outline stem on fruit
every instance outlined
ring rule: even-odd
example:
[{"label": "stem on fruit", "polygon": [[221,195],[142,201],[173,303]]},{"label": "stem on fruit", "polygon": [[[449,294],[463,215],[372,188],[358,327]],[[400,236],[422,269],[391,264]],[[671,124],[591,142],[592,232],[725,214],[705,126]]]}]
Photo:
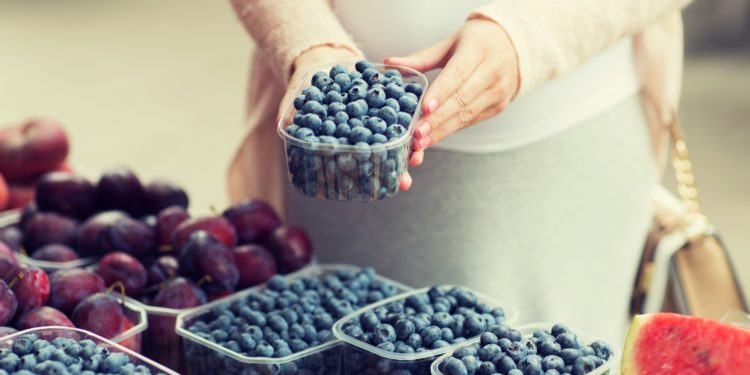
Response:
[{"label": "stem on fruit", "polygon": [[211,204],[210,206],[209,204],[209,208],[211,212],[214,216],[220,216],[220,214],[215,205]]},{"label": "stem on fruit", "polygon": [[173,251],[173,247],[170,245],[163,245],[158,247],[158,252],[163,253],[169,253]]},{"label": "stem on fruit", "polygon": [[117,280],[119,281],[114,282],[106,291],[107,293],[111,292],[116,288],[118,288],[120,292],[121,296],[121,304],[124,304],[126,296],[126,289],[123,283],[124,282]]},{"label": "stem on fruit", "polygon": [[143,289],[143,293],[145,294],[160,290],[165,286],[166,282],[162,282],[151,286],[147,288]]},{"label": "stem on fruit", "polygon": [[11,289],[18,281],[23,279],[26,276],[22,273],[24,272],[19,272],[14,279],[9,282],[8,284],[8,288]]},{"label": "stem on fruit", "polygon": [[24,256],[28,257],[28,253],[25,249],[25,247],[21,247],[18,249],[18,253]]},{"label": "stem on fruit", "polygon": [[209,283],[213,281],[210,275],[206,274],[200,279],[196,282],[196,286],[200,287],[202,285],[205,283]]}]

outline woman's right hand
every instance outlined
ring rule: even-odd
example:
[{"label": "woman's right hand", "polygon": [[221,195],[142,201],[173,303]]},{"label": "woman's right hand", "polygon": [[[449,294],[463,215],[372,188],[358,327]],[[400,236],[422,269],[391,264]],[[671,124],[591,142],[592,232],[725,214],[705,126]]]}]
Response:
[{"label": "woman's right hand", "polygon": [[277,122],[283,116],[283,112],[286,104],[291,102],[294,98],[295,90],[298,86],[301,80],[306,79],[305,75],[314,67],[319,65],[347,61],[356,61],[363,58],[360,54],[345,47],[336,47],[323,45],[311,48],[302,53],[295,59],[292,68],[292,74],[290,79],[284,96],[280,104],[277,116]]}]

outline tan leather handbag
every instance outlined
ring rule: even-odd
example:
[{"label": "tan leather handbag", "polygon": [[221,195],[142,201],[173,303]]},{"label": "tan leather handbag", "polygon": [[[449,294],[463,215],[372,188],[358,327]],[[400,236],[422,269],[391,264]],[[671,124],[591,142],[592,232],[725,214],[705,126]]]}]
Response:
[{"label": "tan leather handbag", "polygon": [[718,320],[732,310],[747,311],[747,306],[729,255],[714,229],[700,211],[692,168],[682,130],[675,114],[669,128],[673,145],[672,164],[677,179],[679,199],[661,187],[654,192],[654,222],[642,255],[641,262],[635,280],[631,302],[631,314],[663,311],[703,317]]}]

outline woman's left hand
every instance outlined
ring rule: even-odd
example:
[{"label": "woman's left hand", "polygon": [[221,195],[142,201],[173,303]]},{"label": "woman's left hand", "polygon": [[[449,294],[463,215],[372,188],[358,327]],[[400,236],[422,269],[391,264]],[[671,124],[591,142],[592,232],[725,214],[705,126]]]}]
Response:
[{"label": "woman's left hand", "polygon": [[414,132],[413,151],[409,164],[415,166],[421,164],[424,157],[423,150],[437,143],[451,134],[501,112],[514,97],[519,87],[519,74],[517,54],[509,36],[502,27],[493,21],[479,18],[469,20],[456,33],[432,46],[405,57],[397,57],[385,59],[386,64],[406,66],[423,72],[439,68],[444,68],[425,93],[423,101],[423,116]]}]

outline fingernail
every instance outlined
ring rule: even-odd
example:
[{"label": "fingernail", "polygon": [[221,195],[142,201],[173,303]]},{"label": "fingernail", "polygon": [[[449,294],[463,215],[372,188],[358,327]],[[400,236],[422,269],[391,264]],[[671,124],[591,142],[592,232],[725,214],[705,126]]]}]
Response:
[{"label": "fingernail", "polygon": [[430,144],[431,140],[429,136],[426,137],[418,140],[417,141],[417,149],[420,150],[427,148]]},{"label": "fingernail", "polygon": [[438,104],[437,100],[433,98],[434,99],[430,99],[427,104],[428,113],[430,113],[434,112],[438,105]]},{"label": "fingernail", "polygon": [[431,126],[429,122],[425,122],[422,124],[416,129],[415,134],[415,138],[419,139],[423,138],[428,135],[431,129]]}]

